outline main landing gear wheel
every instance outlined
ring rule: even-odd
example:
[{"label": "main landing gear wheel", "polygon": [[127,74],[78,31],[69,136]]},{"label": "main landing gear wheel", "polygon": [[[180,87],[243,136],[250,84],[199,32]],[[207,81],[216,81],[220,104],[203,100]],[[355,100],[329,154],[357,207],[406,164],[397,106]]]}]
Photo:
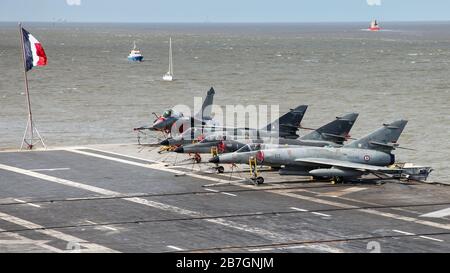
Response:
[{"label": "main landing gear wheel", "polygon": [[252,178],[251,179],[255,185],[260,185],[264,183],[264,178],[260,176]]},{"label": "main landing gear wheel", "polygon": [[337,176],[333,178],[333,182],[336,184],[343,184],[344,182],[344,177],[338,176]]},{"label": "main landing gear wheel", "polygon": [[194,162],[198,164],[199,163],[201,163],[202,159],[200,155],[199,154],[195,154],[193,158]]},{"label": "main landing gear wheel", "polygon": [[224,173],[224,167],[222,166],[217,166],[216,169],[218,173]]},{"label": "main landing gear wheel", "polygon": [[264,178],[262,177],[258,177],[256,178],[256,182],[259,186],[259,184],[263,184],[264,182]]}]

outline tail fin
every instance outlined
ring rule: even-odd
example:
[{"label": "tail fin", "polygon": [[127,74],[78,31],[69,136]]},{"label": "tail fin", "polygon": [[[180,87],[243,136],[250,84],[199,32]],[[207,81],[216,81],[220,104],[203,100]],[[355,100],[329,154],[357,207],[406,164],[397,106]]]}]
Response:
[{"label": "tail fin", "polygon": [[348,138],[350,130],[351,130],[359,114],[357,113],[350,113],[341,117],[336,117],[336,119],[329,123],[307,134],[300,138],[302,140],[320,140],[333,142],[338,144],[342,144]]},{"label": "tail fin", "polygon": [[393,122],[389,124],[383,124],[383,127],[380,128],[364,137],[354,141],[344,146],[350,148],[356,148],[377,150],[386,152],[390,152],[398,146],[397,142],[406,125],[408,121],[406,120],[399,120]]},{"label": "tail fin", "polygon": [[293,139],[298,138],[297,130],[299,129],[300,125],[308,106],[306,105],[302,105],[290,110],[288,113],[287,113],[280,117],[280,118],[269,124],[262,130],[272,131],[279,130],[279,137],[287,138],[291,138]]},{"label": "tail fin", "polygon": [[203,102],[201,110],[202,111],[198,113],[194,116],[197,118],[203,120],[208,120],[212,119],[211,115],[212,111],[212,106],[215,93],[215,91],[213,87],[211,87],[209,91],[208,90],[207,95]]}]

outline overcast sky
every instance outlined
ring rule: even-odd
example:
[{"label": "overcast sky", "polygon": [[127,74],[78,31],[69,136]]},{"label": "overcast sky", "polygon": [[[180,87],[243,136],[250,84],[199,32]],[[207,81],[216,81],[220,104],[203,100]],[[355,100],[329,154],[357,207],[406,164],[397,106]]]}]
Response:
[{"label": "overcast sky", "polygon": [[65,19],[69,22],[206,22],[301,22],[370,21],[373,17],[383,21],[395,21],[450,20],[450,0],[219,0],[107,0],[0,0],[0,21],[53,21]]}]

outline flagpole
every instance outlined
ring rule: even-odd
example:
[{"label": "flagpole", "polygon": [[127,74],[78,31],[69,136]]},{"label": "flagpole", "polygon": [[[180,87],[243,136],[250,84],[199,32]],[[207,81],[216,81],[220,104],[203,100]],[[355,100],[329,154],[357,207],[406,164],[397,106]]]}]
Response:
[{"label": "flagpole", "polygon": [[[26,66],[25,47],[24,42],[23,31],[21,23],[19,21],[19,32],[21,39],[22,56],[24,72],[25,93],[26,95],[28,110],[28,118],[27,123],[20,150],[22,150],[25,143],[27,144],[27,148],[31,150],[32,148],[33,150],[34,142],[33,144],[34,138],[34,130],[35,132],[35,129],[39,139],[42,143],[45,149],[46,147],[39,133],[35,127],[34,126],[33,120],[32,118],[31,103],[30,99],[28,82]],[[29,134],[30,138],[28,143],[27,136]]]}]

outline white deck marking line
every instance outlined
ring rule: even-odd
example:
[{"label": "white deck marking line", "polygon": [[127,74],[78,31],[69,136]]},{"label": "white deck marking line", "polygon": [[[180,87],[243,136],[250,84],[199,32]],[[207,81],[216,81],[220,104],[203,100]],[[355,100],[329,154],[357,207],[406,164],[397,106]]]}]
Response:
[{"label": "white deck marking line", "polygon": [[307,212],[308,210],[298,208],[294,207],[290,207],[290,209],[302,212]]},{"label": "white deck marking line", "polygon": [[266,251],[270,251],[275,249],[273,248],[258,248],[254,249],[250,249],[247,251],[253,252]]},{"label": "white deck marking line", "polygon": [[296,245],[298,246],[293,246],[285,247],[282,249],[295,249],[304,248],[304,246]]},{"label": "white deck marking line", "polygon": [[15,167],[2,164],[0,164],[0,169],[1,169],[21,174],[29,176],[48,181],[56,183],[67,186],[85,190],[89,191],[103,195],[116,195],[120,193],[112,191],[93,186],[88,185],[76,182],[47,175]]},{"label": "white deck marking line", "polygon": [[374,215],[376,215],[403,221],[408,222],[412,222],[418,224],[439,228],[447,230],[450,230],[450,224],[444,224],[428,221],[422,220],[412,217],[404,216],[396,214],[390,213],[381,212],[374,209],[363,209],[357,206],[341,203],[334,201],[330,201],[313,197],[297,194],[302,190],[297,190],[295,194],[289,191],[268,191],[268,192],[274,193],[295,198],[312,202],[317,203],[343,208],[350,209],[358,209],[359,211]]},{"label": "white deck marking line", "polygon": [[317,251],[335,253],[343,253],[344,251],[340,249],[333,247],[327,244],[311,244],[307,245],[298,245],[282,247],[278,248],[280,250],[286,250],[293,249],[306,248],[311,249]]},{"label": "white deck marking line", "polygon": [[435,211],[428,213],[420,215],[419,217],[437,218],[442,218],[447,216],[450,215],[450,208],[446,208],[441,210]]},{"label": "white deck marking line", "polygon": [[[372,206],[384,206],[381,204],[375,203],[361,200],[350,198],[343,196],[334,196],[337,198],[348,201],[353,202],[360,203]],[[392,210],[396,210],[421,215],[419,214],[423,214],[418,212],[410,209],[406,209],[401,207],[393,207]],[[306,192],[318,195],[320,195],[320,192],[309,190],[304,189],[303,191]]]},{"label": "white deck marking line", "polygon": [[[0,240],[0,245],[14,245],[29,244],[33,244],[33,240],[15,240],[9,239],[11,240],[5,239],[7,240],[2,239],[4,240]],[[37,243],[41,243],[48,242],[42,240],[40,241],[34,241]]]},{"label": "white deck marking line", "polygon": [[[140,163],[128,160],[112,157],[98,154],[82,151],[70,149],[66,149],[66,151],[77,153],[93,157],[95,157],[118,162],[125,164],[137,166],[156,170],[169,172],[173,173],[178,176],[183,175],[210,181],[217,182],[231,182],[228,180],[220,179],[206,176],[193,173],[188,173],[170,168],[165,167],[165,164],[159,163],[152,164],[148,164]],[[125,155],[116,154],[122,156],[127,156]]]},{"label": "white deck marking line", "polygon": [[70,170],[70,168],[50,168],[46,169],[30,169],[30,171],[36,171],[34,172],[45,171],[55,171],[66,170]]},{"label": "white deck marking line", "polygon": [[103,225],[102,226],[102,227],[113,231],[117,231],[117,229],[109,226]]},{"label": "white deck marking line", "polygon": [[[95,148],[85,147],[81,149],[87,150],[91,150],[108,154],[110,154],[124,157],[131,158],[139,160],[144,161],[161,164],[166,164],[164,163],[159,161],[148,159],[138,157],[129,155],[122,154],[115,152],[107,151]],[[79,148],[74,149],[77,150],[79,150]]]},{"label": "white deck marking line", "polygon": [[232,196],[236,197],[238,195],[230,193],[226,192],[221,192],[221,194]]},{"label": "white deck marking line", "polygon": [[[28,242],[31,244],[33,244],[41,247],[50,251],[58,253],[62,253],[64,251],[62,250],[49,245],[47,245],[48,241],[40,240],[34,240],[23,236],[13,232],[7,232],[4,230],[0,228],[0,232],[1,230],[4,234],[8,234],[11,237],[15,239],[17,240],[15,241],[21,241]],[[1,241],[0,243],[1,245]]]},{"label": "white deck marking line", "polygon": [[430,240],[440,242],[444,242],[444,240],[439,239],[431,237],[425,236],[418,236],[421,238]]},{"label": "white deck marking line", "polygon": [[117,231],[117,229],[106,225],[100,225],[97,223],[89,220],[85,220],[85,222],[95,225],[99,225],[99,227],[115,231]]},{"label": "white deck marking line", "polygon": [[167,245],[167,247],[177,251],[183,251],[184,249],[171,245]]},{"label": "white deck marking line", "polygon": [[226,192],[221,192],[217,190],[212,189],[208,189],[208,188],[204,190],[216,193],[220,193],[226,195],[233,196],[237,196],[237,195]]},{"label": "white deck marking line", "polygon": [[[161,166],[166,170],[174,168],[184,169],[192,171],[192,168],[181,165],[168,165],[168,163],[150,159],[143,158],[125,154],[94,148],[82,146],[83,147],[68,147],[61,149],[57,149],[59,150],[84,152],[78,150],[91,150],[113,155],[145,161],[151,163],[155,163],[151,166]],[[215,172],[209,172],[199,169],[195,171],[210,174],[214,174],[228,178],[225,180],[220,180],[219,183],[230,183],[230,176],[227,174],[218,174]],[[238,180],[232,181],[233,182],[241,182],[247,180],[240,177],[232,177]],[[183,176],[188,175],[186,172],[182,171],[181,173],[174,176]],[[212,180],[205,176],[201,177],[202,178],[208,180]],[[194,177],[196,176],[190,175]]]},{"label": "white deck marking line", "polygon": [[205,189],[206,191],[215,192],[215,193],[219,193],[219,191],[217,190],[206,188]]},{"label": "white deck marking line", "polygon": [[273,193],[278,193],[278,194],[295,198],[312,202],[317,203],[338,207],[351,209],[352,208],[358,208],[358,207],[341,203],[334,201],[330,201],[313,197],[301,195],[297,192],[303,191],[305,190],[296,190],[296,193],[290,192],[290,190],[285,190],[269,191],[271,190],[267,191]]},{"label": "white deck marking line", "polygon": [[41,206],[36,204],[31,203],[27,203],[26,201],[19,199],[12,199],[15,201],[21,203],[26,204],[33,207],[41,208]]},{"label": "white deck marking line", "polygon": [[[244,231],[268,238],[271,238],[277,241],[280,240],[288,240],[289,236],[285,236],[271,231],[260,228],[255,227],[251,227],[245,224],[242,224],[220,218],[213,218],[209,219],[204,219],[204,221],[217,224],[239,230]],[[196,218],[203,217],[210,217],[209,215],[198,212],[185,209],[174,206],[161,203],[140,198],[126,198],[123,200],[126,200],[140,204],[163,210],[178,214],[185,215]]]},{"label": "white deck marking line", "polygon": [[448,224],[442,224],[434,222],[421,220],[413,217],[404,216],[396,214],[390,213],[386,213],[382,212],[372,209],[361,209],[359,210],[367,213],[391,218],[408,222],[412,222],[418,224],[439,228],[443,229],[450,230],[450,225]]},{"label": "white deck marking line", "polygon": [[319,196],[323,196],[338,197],[348,194],[358,192],[364,190],[368,189],[367,188],[359,187],[350,187],[352,188],[348,188],[338,191],[336,191],[324,193],[320,193]]},{"label": "white deck marking line", "polygon": [[399,230],[393,230],[391,231],[406,235],[411,235],[412,236],[417,234],[412,233]]},{"label": "white deck marking line", "polygon": [[[37,240],[33,240],[26,238],[22,239],[14,240],[0,240],[0,245],[15,245],[13,246],[22,245],[35,245],[56,253],[63,253],[63,251],[59,249],[53,247],[46,244],[49,241]],[[23,249],[19,252],[27,252],[27,249]],[[38,251],[41,252],[43,251]]]},{"label": "white deck marking line", "polygon": [[327,252],[334,253],[341,253],[345,252],[340,249],[333,247],[330,246],[324,243],[320,244],[316,244],[298,245],[289,246],[275,247],[260,248],[248,249],[249,252],[257,252],[264,251],[281,250],[300,249],[300,248],[309,249],[317,251]]},{"label": "white deck marking line", "polygon": [[35,231],[57,239],[62,240],[68,242],[74,242],[78,243],[82,246],[87,248],[87,250],[83,249],[83,251],[94,252],[118,252],[111,249],[100,245],[91,243],[85,240],[51,229],[47,229],[43,226],[34,223],[11,215],[1,212],[0,213],[0,219],[29,229],[36,229]]},{"label": "white deck marking line", "polygon": [[332,217],[330,215],[322,213],[316,212],[310,212],[313,214],[320,216],[327,217]]},{"label": "white deck marking line", "polygon": [[[220,218],[207,218],[211,216],[206,214],[181,208],[171,205],[136,197],[122,199],[124,200],[158,209],[195,218],[206,218],[202,220],[234,229],[251,233],[267,238],[271,238],[275,241],[286,241],[290,240],[290,236],[277,233],[257,227],[252,227],[245,224],[238,223]],[[125,194],[93,186],[84,184],[35,172],[6,165],[0,163],[0,169],[18,173],[67,186],[81,189],[103,195],[123,195]]]}]

